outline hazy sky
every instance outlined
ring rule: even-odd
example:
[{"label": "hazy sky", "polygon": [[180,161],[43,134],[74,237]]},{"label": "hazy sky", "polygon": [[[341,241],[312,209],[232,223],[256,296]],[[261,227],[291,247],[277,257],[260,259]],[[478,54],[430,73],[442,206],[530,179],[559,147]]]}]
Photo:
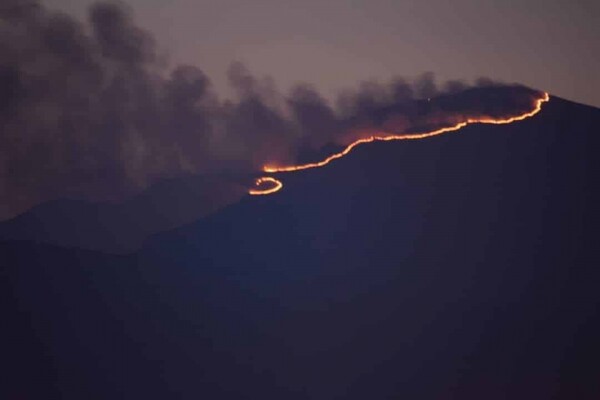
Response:
[{"label": "hazy sky", "polygon": [[[313,83],[327,95],[366,79],[386,80],[394,75],[412,76],[431,70],[440,79],[472,79],[482,76],[529,85],[575,101],[600,106],[600,0],[512,0],[496,1],[474,0],[305,0],[226,0],[212,1],[190,0],[128,0],[139,24],[154,33],[160,47],[173,63],[191,63],[200,67],[209,75],[221,93],[226,93],[225,70],[232,60],[243,61],[255,74],[272,76],[280,88],[285,89],[299,80]],[[48,6],[82,16],[92,0],[45,0]]]}]

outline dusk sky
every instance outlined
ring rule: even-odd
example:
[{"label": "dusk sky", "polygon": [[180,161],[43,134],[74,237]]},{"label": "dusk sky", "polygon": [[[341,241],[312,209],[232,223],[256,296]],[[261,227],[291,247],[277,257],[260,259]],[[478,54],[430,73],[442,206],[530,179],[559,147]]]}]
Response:
[{"label": "dusk sky", "polygon": [[[454,79],[472,80],[484,76],[508,82],[518,82],[578,102],[600,107],[600,52],[598,47],[600,36],[600,2],[593,0],[512,0],[506,1],[446,0],[408,1],[378,0],[372,1],[262,0],[258,1],[226,0],[215,2],[184,0],[128,0],[138,24],[154,33],[161,52],[168,56],[169,64],[190,63],[205,71],[222,94],[228,94],[225,71],[232,61],[242,61],[255,74],[272,76],[279,87],[285,89],[299,81],[311,83],[330,96],[363,80],[386,80],[396,75],[411,77],[426,71],[433,71],[439,80]],[[82,17],[93,0],[46,0],[47,6]]]}]

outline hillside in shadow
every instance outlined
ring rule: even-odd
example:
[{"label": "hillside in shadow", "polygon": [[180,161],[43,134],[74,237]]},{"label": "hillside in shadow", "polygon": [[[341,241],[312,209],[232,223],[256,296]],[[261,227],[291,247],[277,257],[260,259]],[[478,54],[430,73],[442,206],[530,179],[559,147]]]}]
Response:
[{"label": "hillside in shadow", "polygon": [[600,250],[596,243],[599,220],[599,144],[600,110],[553,98],[536,117],[507,126],[473,125],[455,133],[412,142],[373,143],[326,167],[283,176],[286,186],[273,196],[249,197],[182,227],[152,236],[138,253],[121,256],[22,241],[1,241],[2,290],[8,309],[2,353],[10,371],[5,382],[10,398],[191,398],[382,399],[392,398],[503,399],[510,398],[595,399],[600,395],[599,360]]}]

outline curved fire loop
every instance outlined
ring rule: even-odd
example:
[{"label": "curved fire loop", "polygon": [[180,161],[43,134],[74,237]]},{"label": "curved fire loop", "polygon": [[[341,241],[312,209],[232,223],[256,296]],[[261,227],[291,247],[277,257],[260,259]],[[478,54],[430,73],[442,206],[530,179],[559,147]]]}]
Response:
[{"label": "curved fire loop", "polygon": [[[255,180],[256,189],[250,189],[249,192],[250,195],[268,195],[276,192],[280,190],[283,186],[282,182],[272,177],[262,177]],[[264,189],[259,188],[265,184],[267,183],[268,188]]]}]

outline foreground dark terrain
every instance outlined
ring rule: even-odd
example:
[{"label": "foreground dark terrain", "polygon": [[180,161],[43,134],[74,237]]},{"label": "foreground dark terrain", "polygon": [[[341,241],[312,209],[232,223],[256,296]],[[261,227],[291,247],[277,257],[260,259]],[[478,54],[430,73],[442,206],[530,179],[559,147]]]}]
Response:
[{"label": "foreground dark terrain", "polygon": [[504,126],[476,125],[452,134],[411,142],[378,143],[362,147],[325,168],[285,176],[284,191],[265,197],[248,197],[192,224],[151,237],[139,252],[120,256],[22,241],[0,242],[1,290],[7,309],[3,312],[2,387],[9,399],[46,398],[77,399],[141,398],[206,399],[421,399],[597,399],[600,395],[600,290],[600,250],[597,243],[599,223],[599,143],[600,110],[553,98],[535,118]]}]

